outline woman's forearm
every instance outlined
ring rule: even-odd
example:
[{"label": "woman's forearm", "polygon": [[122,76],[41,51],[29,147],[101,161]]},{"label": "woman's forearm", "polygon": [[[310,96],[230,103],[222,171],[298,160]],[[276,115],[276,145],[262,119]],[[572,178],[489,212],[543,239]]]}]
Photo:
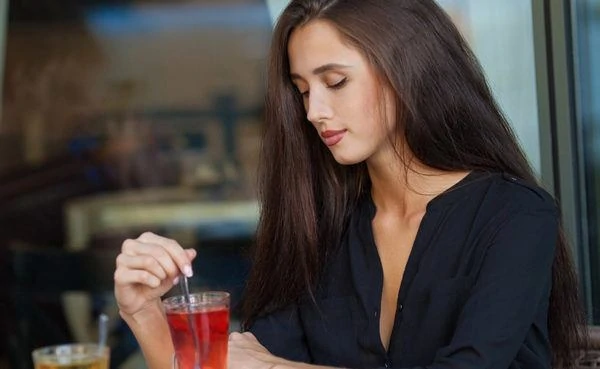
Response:
[{"label": "woman's forearm", "polygon": [[150,306],[142,311],[133,315],[121,313],[121,316],[131,329],[135,336],[144,356],[147,365],[149,369],[171,369],[174,350],[169,329],[161,303],[157,302],[154,306]]}]

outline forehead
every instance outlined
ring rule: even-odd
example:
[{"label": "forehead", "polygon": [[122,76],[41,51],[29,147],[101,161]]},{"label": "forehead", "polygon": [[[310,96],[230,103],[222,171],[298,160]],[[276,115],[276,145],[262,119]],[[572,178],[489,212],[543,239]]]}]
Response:
[{"label": "forehead", "polygon": [[303,74],[322,65],[330,63],[339,63],[343,64],[363,62],[362,57],[358,50],[346,42],[338,30],[331,23],[321,20],[315,20],[295,29],[290,36],[288,44],[288,54],[291,73]]}]

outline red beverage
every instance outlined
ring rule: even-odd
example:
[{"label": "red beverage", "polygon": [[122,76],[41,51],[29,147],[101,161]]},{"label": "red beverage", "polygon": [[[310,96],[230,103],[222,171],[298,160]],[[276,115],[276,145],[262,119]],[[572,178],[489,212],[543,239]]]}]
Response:
[{"label": "red beverage", "polygon": [[[197,344],[199,349],[201,369],[227,369],[227,355],[229,328],[229,300],[227,294],[227,301],[207,303],[205,296],[201,298],[202,294],[191,294],[192,300],[191,306],[181,302],[181,296],[165,300],[166,314],[178,363],[178,369],[194,369],[195,353],[195,344],[192,332],[196,332]],[[172,299],[179,299],[177,303],[173,303]]]}]

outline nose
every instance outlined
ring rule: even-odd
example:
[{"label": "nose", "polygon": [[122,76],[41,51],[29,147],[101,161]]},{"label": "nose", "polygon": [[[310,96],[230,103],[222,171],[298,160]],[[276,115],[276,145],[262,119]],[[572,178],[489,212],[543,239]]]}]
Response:
[{"label": "nose", "polygon": [[307,118],[311,123],[315,124],[320,121],[331,118],[332,114],[332,110],[328,102],[325,97],[315,91],[310,93],[306,101],[305,102],[305,106],[307,114]]}]

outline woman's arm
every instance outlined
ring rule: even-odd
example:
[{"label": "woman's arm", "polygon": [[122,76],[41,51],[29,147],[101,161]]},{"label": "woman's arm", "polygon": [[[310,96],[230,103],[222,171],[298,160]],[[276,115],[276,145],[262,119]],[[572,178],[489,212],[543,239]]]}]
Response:
[{"label": "woman's arm", "polygon": [[298,306],[294,304],[286,308],[268,314],[255,320],[249,331],[269,352],[276,356],[294,361],[308,363],[313,361],[309,352],[303,327],[300,320],[299,311]]},{"label": "woman's arm", "polygon": [[191,263],[196,256],[195,249],[184,249],[175,241],[147,232],[136,239],[126,240],[123,244],[121,252],[117,258],[114,278],[115,282],[115,295],[121,316],[133,331],[144,355],[149,369],[171,369],[174,350],[169,329],[162,305],[161,298],[166,293],[177,283],[179,275],[183,273],[190,278],[192,274]]},{"label": "woman's arm", "polygon": [[129,326],[136,338],[149,369],[171,369],[173,365],[172,359],[174,351],[168,325],[160,302],[154,302],[144,310],[131,315],[127,314],[122,311],[119,313],[123,319]]},{"label": "woman's arm", "polygon": [[[452,368],[459,367],[463,369],[479,368],[500,369],[508,368],[517,357],[526,364],[550,368],[552,356],[548,344],[547,315],[552,277],[552,267],[558,236],[558,213],[554,207],[544,206],[542,207],[513,213],[498,230],[487,250],[477,276],[477,280],[459,314],[454,332],[449,344],[439,349],[433,363],[427,368]],[[524,348],[524,342],[529,334],[531,342],[540,342],[540,346]]]},{"label": "woman's arm", "polygon": [[249,332],[243,333],[231,333],[229,340],[228,367],[231,369],[334,369],[329,367],[308,364],[284,359],[271,354],[256,338],[253,334]]}]

